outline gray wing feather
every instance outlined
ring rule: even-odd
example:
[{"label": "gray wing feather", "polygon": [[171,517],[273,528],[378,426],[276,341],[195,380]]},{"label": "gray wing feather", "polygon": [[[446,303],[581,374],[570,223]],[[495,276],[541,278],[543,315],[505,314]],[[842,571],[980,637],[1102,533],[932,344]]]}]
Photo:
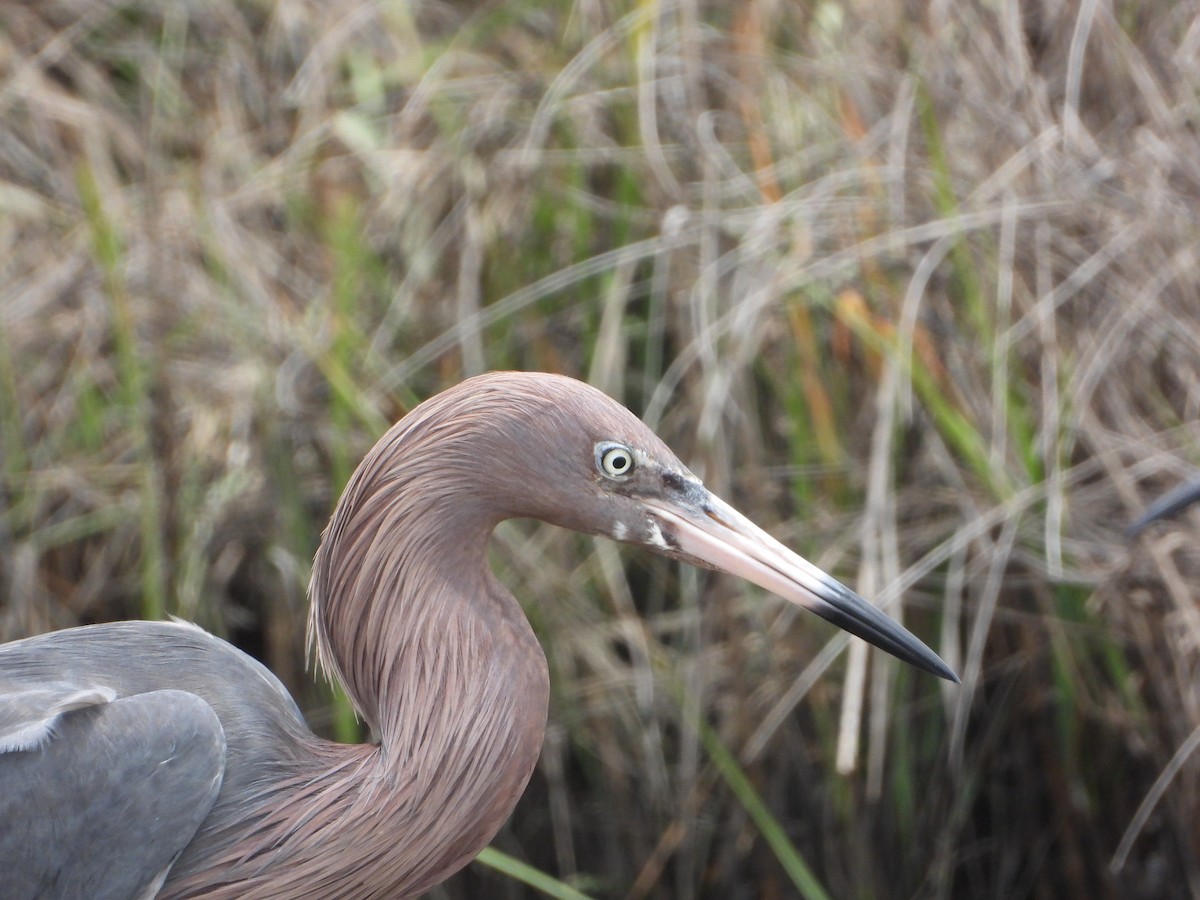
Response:
[{"label": "gray wing feather", "polygon": [[89,898],[121,900],[153,896],[172,864],[193,837],[217,798],[224,771],[226,747],[222,726],[210,705],[194,694],[178,690],[161,690],[120,698],[103,685],[54,682],[0,694],[0,869],[4,898]]},{"label": "gray wing feather", "polygon": [[63,683],[54,683],[43,686],[0,695],[0,753],[39,749],[54,736],[56,726],[64,715],[72,711],[110,702],[116,699],[117,693],[109,687],[77,687]]}]

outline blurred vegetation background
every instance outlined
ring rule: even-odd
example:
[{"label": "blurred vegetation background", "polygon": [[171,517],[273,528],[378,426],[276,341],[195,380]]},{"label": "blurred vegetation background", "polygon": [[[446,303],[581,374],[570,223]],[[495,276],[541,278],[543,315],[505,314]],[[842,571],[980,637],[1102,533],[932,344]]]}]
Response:
[{"label": "blurred vegetation background", "polygon": [[[233,640],[281,674],[321,733],[354,733],[343,708],[305,667],[303,625],[309,562],[341,486],[374,438],[420,399],[485,368],[544,369],[585,377],[640,413],[715,490],[813,560],[888,606],[964,675],[961,689],[912,672],[747,586],[525,522],[501,527],[493,564],[525,604],[550,658],[554,695],[545,750],[530,789],[495,845],[599,898],[1152,898],[1200,896],[1200,545],[1193,518],[1128,541],[1123,526],[1200,461],[1200,6],[1181,0],[999,0],[995,2],[603,0],[275,0],[0,0],[0,637],[117,618],[180,615]],[[531,897],[531,890],[476,863],[432,897]]]}]

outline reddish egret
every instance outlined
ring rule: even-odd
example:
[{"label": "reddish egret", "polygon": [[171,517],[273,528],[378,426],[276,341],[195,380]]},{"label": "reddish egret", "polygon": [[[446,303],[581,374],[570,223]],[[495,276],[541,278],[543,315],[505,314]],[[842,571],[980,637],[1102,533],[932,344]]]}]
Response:
[{"label": "reddish egret", "polygon": [[382,438],[354,473],[321,540],[310,588],[310,632],[323,666],[345,689],[377,740],[364,746],[332,743],[314,736],[279,681],[251,657],[194,626],[156,621],[83,626],[0,646],[0,868],[4,898],[86,897],[397,898],[424,892],[462,867],[489,842],[518,801],[540,753],[549,697],[547,662],[517,601],[494,579],[485,559],[490,532],[502,519],[528,517],[642,546],[668,557],[740,575],[933,674],[957,680],[937,655],[879,610],[780,544],[709,492],[638,418],[595,389],[567,377],[501,372],[473,378],[419,405]]}]

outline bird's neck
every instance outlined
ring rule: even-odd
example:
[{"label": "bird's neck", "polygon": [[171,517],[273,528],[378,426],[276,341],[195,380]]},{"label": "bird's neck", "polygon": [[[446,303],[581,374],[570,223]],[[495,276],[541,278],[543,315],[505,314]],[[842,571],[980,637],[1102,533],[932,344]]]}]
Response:
[{"label": "bird's neck", "polygon": [[313,572],[311,624],[322,662],[339,679],[380,742],[377,778],[399,820],[424,830],[421,852],[429,857],[415,867],[433,873],[453,870],[474,856],[502,825],[525,787],[541,749],[549,695],[546,659],[519,605],[492,575],[485,556],[494,520],[465,502],[453,503],[396,480],[385,487],[359,491],[352,482],[327,532]]}]

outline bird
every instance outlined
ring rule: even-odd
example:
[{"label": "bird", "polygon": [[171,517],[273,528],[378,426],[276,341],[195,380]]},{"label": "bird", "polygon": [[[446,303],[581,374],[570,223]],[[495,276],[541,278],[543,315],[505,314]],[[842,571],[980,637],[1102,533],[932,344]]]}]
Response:
[{"label": "bird", "polygon": [[490,534],[503,519],[529,518],[643,547],[666,557],[740,576],[835,623],[922,670],[955,682],[958,677],[932,650],[874,605],[781,544],[708,490],[640,419],[601,391],[569,377],[544,373],[494,372],[469,378],[417,405],[377,441],[350,479],[320,540],[309,586],[309,633],[321,668],[345,690],[372,737],[366,744],[340,744],[316,736],[279,680],[263,665],[225,641],[183,621],[131,621],[79,626],[0,645],[0,867],[4,898],[344,898],[413,897],[439,884],[474,858],[504,824],[531,777],[543,743],[550,691],[547,659],[518,601],[495,577],[486,561]]}]

